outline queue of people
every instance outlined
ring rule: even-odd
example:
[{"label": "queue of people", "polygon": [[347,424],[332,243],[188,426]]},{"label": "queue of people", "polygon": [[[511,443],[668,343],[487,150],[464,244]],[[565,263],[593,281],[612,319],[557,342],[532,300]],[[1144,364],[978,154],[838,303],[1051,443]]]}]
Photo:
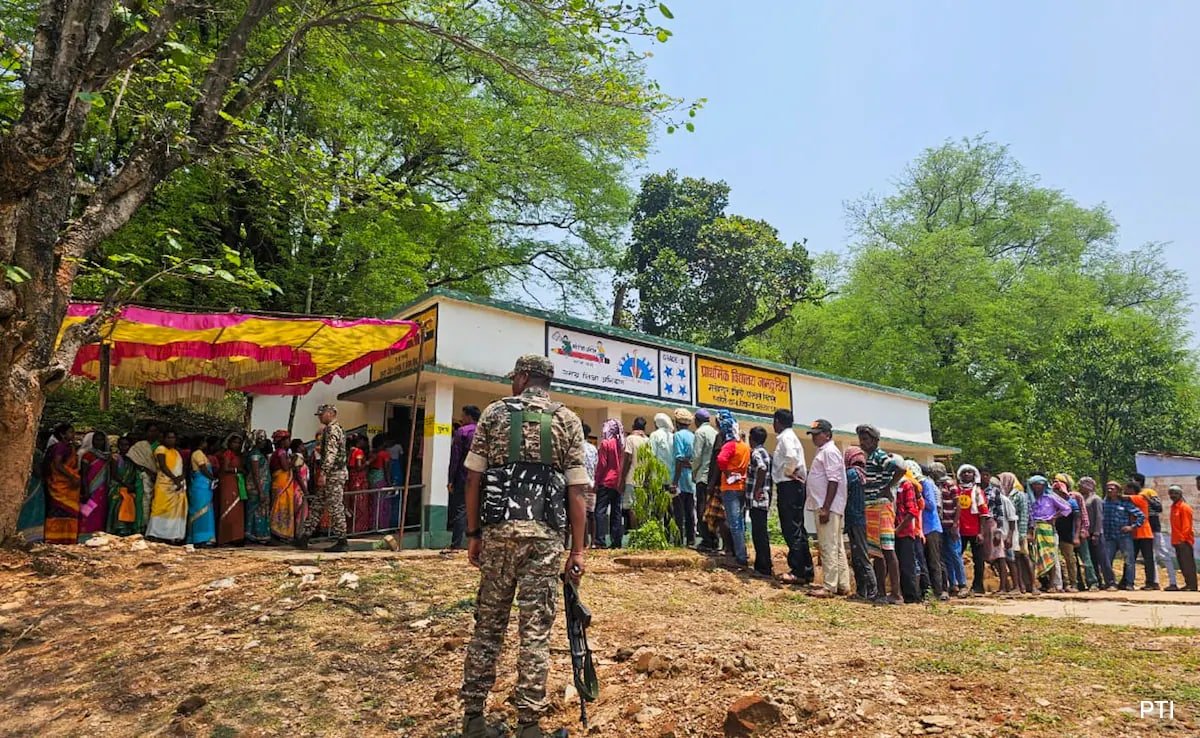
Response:
[{"label": "queue of people", "polygon": [[[100,532],[122,537],[141,533],[151,541],[200,547],[289,543],[303,546],[318,527],[331,531],[344,551],[346,532],[364,532],[396,526],[399,508],[395,494],[363,492],[369,490],[387,490],[402,482],[403,470],[399,441],[381,434],[370,441],[363,435],[342,436],[333,406],[322,407],[322,428],[311,443],[291,436],[286,430],[217,436],[184,436],[153,422],[138,434],[117,436],[95,429],[80,436],[71,424],[61,424],[39,438],[18,525],[26,541],[59,544],[83,543]],[[321,493],[327,488],[345,496],[342,505],[327,504]],[[345,523],[339,527],[331,517],[343,514]]]},{"label": "queue of people", "polygon": [[[787,550],[787,570],[776,576],[781,582],[809,587],[816,597],[842,596],[884,604],[917,603],[930,596],[941,599],[984,594],[987,570],[994,572],[1001,595],[1029,595],[1071,589],[1133,589],[1138,558],[1145,571],[1142,589],[1159,589],[1159,569],[1167,570],[1168,591],[1197,590],[1193,513],[1178,486],[1169,489],[1169,509],[1139,474],[1124,483],[1072,477],[1066,473],[1029,475],[1023,483],[1014,472],[995,473],[964,463],[951,476],[940,462],[926,466],[880,449],[881,433],[868,423],[857,427],[858,444],[838,449],[830,421],[818,419],[805,429],[817,451],[809,465],[789,409],[774,413],[775,448],[768,452],[766,428],[759,426],[743,433],[731,412],[682,409],[654,415],[654,430],[647,436],[645,418],[636,418],[628,435],[619,418],[607,419],[585,464],[594,483],[588,498],[589,543],[594,548],[620,548],[627,530],[637,524],[631,512],[640,448],[647,444],[667,471],[678,543],[731,558],[733,565],[763,577],[775,577],[767,515],[774,501]],[[755,555],[751,563],[746,542],[746,519]],[[1118,579],[1113,568],[1119,553],[1124,565]],[[819,576],[809,538],[815,536]],[[1169,514],[1169,534],[1160,523]],[[816,529],[807,531],[806,512]]]}]

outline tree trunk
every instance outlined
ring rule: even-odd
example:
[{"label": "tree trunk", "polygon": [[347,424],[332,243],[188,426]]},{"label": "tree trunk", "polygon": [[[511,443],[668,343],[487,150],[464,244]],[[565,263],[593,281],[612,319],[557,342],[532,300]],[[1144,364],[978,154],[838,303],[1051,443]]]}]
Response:
[{"label": "tree trunk", "polygon": [[57,253],[57,239],[70,215],[73,162],[69,159],[40,174],[38,184],[26,197],[0,204],[0,256],[0,260],[19,266],[29,273],[29,279],[20,284],[0,283],[0,541],[6,541],[15,533],[46,392],[64,379],[80,342],[75,335],[64,341],[63,351],[56,353],[56,338],[67,308],[77,264]]}]

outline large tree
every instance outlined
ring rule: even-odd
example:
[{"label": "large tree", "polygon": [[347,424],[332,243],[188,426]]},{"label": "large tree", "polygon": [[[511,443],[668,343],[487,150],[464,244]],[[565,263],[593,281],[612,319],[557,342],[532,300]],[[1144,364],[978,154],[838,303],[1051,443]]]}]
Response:
[{"label": "large tree", "polygon": [[[1164,436],[1146,434],[1144,425],[1120,425],[1128,431],[1119,443],[1109,436],[1099,445],[1062,429],[1095,423],[1076,401],[1053,404],[1054,386],[1065,375],[1046,372],[1046,357],[1065,363],[1059,371],[1071,376],[1086,355],[1110,355],[1112,351],[1077,343],[1101,338],[1067,331],[1086,322],[1136,321],[1150,345],[1185,344],[1186,290],[1181,273],[1166,266],[1158,244],[1123,251],[1118,247],[1116,226],[1104,207],[1083,207],[1061,192],[1043,186],[1022,168],[1005,147],[977,138],[929,149],[907,168],[891,194],[868,197],[849,205],[849,218],[858,238],[846,263],[837,298],[818,306],[801,306],[792,321],[749,346],[760,354],[838,374],[926,392],[938,398],[931,412],[935,440],[963,448],[966,459],[1018,472],[1060,464],[1074,470],[1127,469],[1129,444],[1187,450],[1193,438],[1183,430]],[[1168,387],[1184,400],[1196,383],[1187,355],[1169,351],[1163,371],[1175,379]],[[1073,346],[1082,353],[1074,362],[1063,352]]]},{"label": "large tree", "polygon": [[[613,5],[600,1],[492,0],[488,3],[420,0],[333,0],[317,5],[266,0],[29,0],[7,5],[0,23],[0,262],[0,381],[0,537],[14,530],[22,480],[27,476],[35,429],[47,390],[63,380],[77,347],[94,336],[95,323],[67,332],[59,346],[55,341],[81,264],[95,259],[98,248],[140,210],[160,184],[177,173],[223,157],[235,173],[240,160],[284,160],[289,153],[260,121],[264,114],[283,117],[305,114],[291,105],[289,82],[299,76],[320,74],[329,58],[317,49],[340,46],[347,66],[364,75],[404,74],[409,49],[472,70],[471,95],[496,79],[498,95],[544,95],[655,115],[674,103],[639,78],[631,37],[666,38],[670,33],[658,25],[666,7],[640,2]],[[357,151],[328,151],[348,169],[361,162]],[[326,200],[332,206],[356,195],[354,190],[338,190]],[[388,178],[382,166],[363,186],[372,188]],[[400,57],[389,70],[378,72],[377,64],[394,53]],[[328,245],[337,234],[324,233],[319,240]]]},{"label": "large tree", "polygon": [[[787,320],[798,303],[820,300],[805,242],[785,244],[774,227],[763,221],[725,213],[730,189],[726,182],[680,176],[674,170],[644,177],[633,211],[631,241],[625,264],[629,282],[637,291],[637,327],[650,334],[691,341],[723,349],[734,349],[741,341],[758,335]],[[624,292],[618,288],[616,313],[623,309]]]}]

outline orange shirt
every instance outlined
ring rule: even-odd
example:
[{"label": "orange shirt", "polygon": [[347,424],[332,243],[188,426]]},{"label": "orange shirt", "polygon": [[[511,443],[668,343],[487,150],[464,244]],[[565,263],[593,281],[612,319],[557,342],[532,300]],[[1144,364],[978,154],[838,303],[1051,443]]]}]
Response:
[{"label": "orange shirt", "polygon": [[1182,499],[1177,502],[1173,502],[1170,513],[1171,536],[1173,545],[1185,544],[1189,546],[1194,546],[1193,520],[1193,509]]},{"label": "orange shirt", "polygon": [[719,486],[721,491],[744,491],[746,484],[751,452],[749,445],[744,441],[727,441],[719,452],[717,457],[718,467],[721,473]]},{"label": "orange shirt", "polygon": [[1129,501],[1140,509],[1145,519],[1142,525],[1133,531],[1133,539],[1149,539],[1153,538],[1153,532],[1149,522],[1149,506],[1147,498],[1141,494],[1136,494],[1126,497]]}]

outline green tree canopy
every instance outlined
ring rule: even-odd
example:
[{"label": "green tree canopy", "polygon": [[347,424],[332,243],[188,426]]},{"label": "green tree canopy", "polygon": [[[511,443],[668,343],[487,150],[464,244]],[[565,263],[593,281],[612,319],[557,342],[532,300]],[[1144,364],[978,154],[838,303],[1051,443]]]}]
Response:
[{"label": "green tree canopy", "polygon": [[[636,321],[640,329],[650,334],[696,342],[717,348],[731,349],[746,338],[756,336],[787,320],[796,304],[816,299],[812,267],[805,243],[784,244],[775,228],[764,222],[726,213],[729,190],[727,183],[680,176],[674,170],[645,177],[633,210],[631,243],[624,265],[630,283],[637,291]],[[623,298],[618,292],[618,312]]]},{"label": "green tree canopy", "polygon": [[[929,149],[907,168],[892,194],[864,198],[847,206],[858,238],[844,267],[837,297],[821,305],[804,305],[795,310],[795,320],[744,346],[761,355],[837,374],[925,392],[938,398],[931,412],[935,440],[963,448],[966,459],[1019,473],[1062,464],[1079,473],[1114,473],[1132,470],[1132,448],[1195,451],[1197,436],[1182,419],[1193,413],[1196,379],[1191,356],[1185,352],[1186,289],[1182,275],[1164,262],[1160,245],[1150,244],[1127,252],[1118,247],[1116,226],[1105,207],[1082,207],[1062,192],[1044,187],[1018,164],[1005,147],[977,138]],[[1148,394],[1145,407],[1139,409],[1136,393],[1116,432],[1088,430],[1098,423],[1085,397],[1130,391],[1135,384]],[[1138,339],[1146,349],[1140,357],[1121,356]],[[1073,394],[1064,389],[1071,377],[1089,388]],[[1141,362],[1143,358],[1161,364],[1153,372]]]}]

